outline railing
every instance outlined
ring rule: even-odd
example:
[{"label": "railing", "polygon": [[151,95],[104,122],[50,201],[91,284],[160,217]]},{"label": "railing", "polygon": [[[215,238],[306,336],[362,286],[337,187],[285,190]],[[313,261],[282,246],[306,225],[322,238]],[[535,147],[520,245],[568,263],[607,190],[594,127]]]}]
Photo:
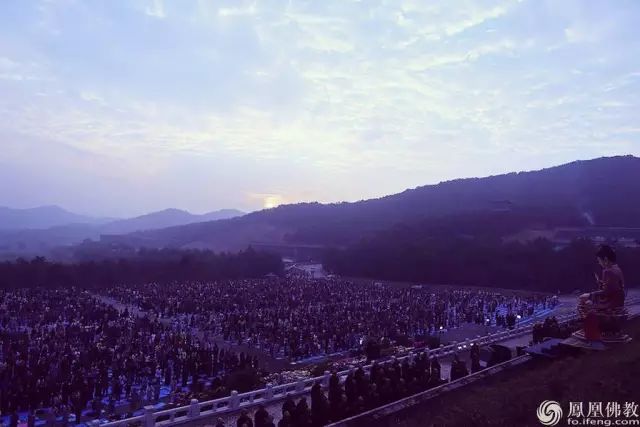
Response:
[{"label": "railing", "polygon": [[[240,394],[236,391],[232,391],[230,396],[204,402],[193,399],[189,405],[155,412],[153,406],[145,406],[143,415],[102,424],[95,421],[91,423],[103,427],[115,427],[126,426],[133,423],[142,422],[144,427],[163,426],[172,426],[187,422],[225,414],[263,404],[271,404],[290,396],[295,397],[310,393],[312,387],[315,383],[319,383],[325,391],[329,386],[330,373],[326,370],[323,376],[300,380],[296,382],[274,386],[268,383],[265,388]],[[408,359],[411,363],[417,354],[424,353],[431,357],[444,357],[468,349],[474,344],[482,346],[504,341],[531,333],[533,329],[533,323],[513,329],[489,334],[446,345],[442,345],[436,349],[414,349],[405,355],[395,356],[383,361],[373,362],[382,365]],[[565,323],[578,318],[578,313],[569,313],[559,316],[555,316],[559,323]],[[343,382],[348,374],[355,371],[353,367],[338,373],[341,382]],[[366,373],[370,372],[372,364],[361,367]],[[628,305],[640,302],[639,297],[628,301]]]},{"label": "railing", "polygon": [[[144,415],[101,424],[101,427],[119,427],[142,421],[144,427],[177,425],[186,422],[216,416],[265,403],[273,403],[289,396],[294,397],[309,393],[315,383],[320,383],[323,389],[328,389],[330,373],[326,370],[323,376],[300,380],[296,382],[275,386],[269,384],[263,389],[240,394],[233,390],[230,396],[209,401],[203,402],[193,399],[190,405],[155,412],[153,406],[146,406]],[[378,366],[407,360],[412,361],[417,354],[423,352],[429,356],[444,357],[469,348],[475,343],[479,345],[485,345],[517,337],[531,332],[532,324],[514,329],[490,334],[461,342],[456,342],[433,350],[422,349],[414,350],[405,355],[377,362]],[[337,373],[342,383],[347,375],[356,369],[352,368]],[[369,372],[373,365],[367,365],[362,367],[365,372]],[[568,315],[558,318],[559,321],[567,319],[576,315]]]},{"label": "railing", "polygon": [[[525,363],[531,359],[531,355],[522,355],[501,363],[492,366],[458,379],[442,385],[390,403],[333,423],[326,427],[339,427],[352,425],[369,425],[380,424],[380,419],[406,408],[429,400],[445,392],[450,391],[494,374],[510,367]],[[562,323],[576,319],[579,315],[571,313],[566,315],[556,317],[559,323]],[[627,301],[627,305],[631,305],[640,303],[640,298],[634,298]],[[640,317],[640,313],[633,313],[628,316],[628,320]]]},{"label": "railing", "polygon": [[[329,425],[326,427],[335,427],[347,425],[358,420],[359,425],[373,425],[374,420],[388,415],[410,406],[429,400],[441,394],[458,388],[501,371],[507,368],[524,363],[532,358],[528,355],[523,355],[486,368],[458,379],[393,402],[336,422]],[[372,422],[364,422],[365,420]]]}]

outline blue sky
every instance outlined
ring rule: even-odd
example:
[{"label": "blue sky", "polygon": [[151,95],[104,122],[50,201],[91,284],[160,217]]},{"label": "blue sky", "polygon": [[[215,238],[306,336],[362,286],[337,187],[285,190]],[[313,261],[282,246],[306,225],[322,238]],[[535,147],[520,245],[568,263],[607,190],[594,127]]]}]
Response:
[{"label": "blue sky", "polygon": [[83,213],[124,217],[173,206],[199,212],[229,207],[252,210],[281,203],[317,200],[325,202],[370,198],[448,179],[541,168],[574,160],[619,154],[640,154],[640,1],[468,1],[379,0],[249,1],[46,1],[4,0],[0,6],[0,205],[19,207],[55,204]]}]

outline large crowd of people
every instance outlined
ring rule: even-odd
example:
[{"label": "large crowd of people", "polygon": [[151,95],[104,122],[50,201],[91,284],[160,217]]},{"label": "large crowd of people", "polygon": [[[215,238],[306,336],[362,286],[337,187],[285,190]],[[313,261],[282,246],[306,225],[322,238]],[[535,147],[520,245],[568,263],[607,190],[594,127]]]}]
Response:
[{"label": "large crowd of people", "polygon": [[132,413],[147,403],[157,403],[163,395],[169,395],[176,405],[187,403],[192,396],[221,397],[231,392],[225,389],[225,375],[250,367],[256,369],[257,359],[230,351],[208,342],[202,342],[190,334],[160,321],[118,310],[87,293],[73,288],[50,290],[32,288],[12,291],[0,291],[0,410],[3,415],[27,412],[32,416],[39,409],[48,408],[51,416],[77,420],[112,416],[119,412]]},{"label": "large crowd of people", "polygon": [[506,295],[493,291],[458,289],[417,289],[356,283],[334,278],[317,280],[297,277],[165,285],[151,284],[135,287],[125,286],[110,288],[106,294],[119,300],[156,313],[160,317],[187,317],[189,325],[222,337],[225,341],[259,348],[271,356],[294,360],[340,352],[357,348],[365,338],[388,339],[403,337],[414,340],[426,337],[439,331],[457,327],[466,322],[513,327],[517,319],[529,317],[537,310],[552,307],[554,298],[538,295]]},{"label": "large crowd of people", "polygon": [[[71,287],[58,289],[32,288],[0,291],[0,410],[3,416],[28,413],[30,421],[36,416],[67,420],[112,419],[132,414],[147,404],[184,405],[194,396],[201,401],[230,395],[229,378],[236,374],[259,371],[258,358],[238,351],[237,343],[275,358],[292,360],[350,350],[362,345],[365,338],[393,340],[402,337],[417,340],[443,329],[453,328],[467,322],[508,326],[509,318],[531,316],[535,311],[552,306],[554,300],[541,296],[507,296],[496,292],[456,289],[416,289],[357,283],[336,279],[312,279],[299,277],[225,281],[206,283],[184,283],[172,285],[117,286],[101,290],[101,295]],[[303,404],[289,405],[281,424],[295,426],[348,415],[438,383],[434,373],[438,362],[417,358],[413,364],[374,369],[366,379],[357,371],[339,391],[333,377],[326,403],[317,393],[312,394],[308,417]]]}]

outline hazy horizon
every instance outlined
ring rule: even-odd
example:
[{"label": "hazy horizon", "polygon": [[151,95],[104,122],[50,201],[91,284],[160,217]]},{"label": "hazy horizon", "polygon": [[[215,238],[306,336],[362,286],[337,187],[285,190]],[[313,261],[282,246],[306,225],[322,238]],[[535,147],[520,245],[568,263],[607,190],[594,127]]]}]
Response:
[{"label": "hazy horizon", "polygon": [[[78,214],[100,218],[108,218],[112,220],[128,219],[168,210],[182,210],[194,215],[202,215],[214,212],[229,210],[241,211],[243,215],[269,208],[263,206],[253,210],[241,210],[233,207],[221,208],[216,208],[205,211],[194,211],[184,208],[170,206],[151,211],[146,211],[128,216],[116,217],[112,217],[105,215],[74,211],[63,206],[54,204],[42,205],[19,207],[13,206],[0,205],[0,208],[31,209],[53,207],[57,207]],[[617,155],[588,159],[577,159],[567,163],[554,165],[538,169],[511,171],[490,175],[454,178],[433,183],[427,183],[415,187],[399,189],[391,193],[381,195],[372,198],[383,197],[400,193],[406,190],[424,186],[435,185],[458,179],[479,178],[485,178],[513,173],[519,173],[534,172],[550,168],[561,166],[578,161],[584,161],[595,160],[603,158],[634,156],[630,154],[619,154]],[[321,202],[318,203],[328,203],[355,202],[367,199],[348,200]],[[309,201],[287,201],[281,205],[311,202],[319,202],[311,200]]]},{"label": "hazy horizon", "polygon": [[232,208],[227,208],[213,209],[208,211],[196,212],[186,209],[171,207],[162,208],[154,211],[150,211],[123,217],[112,217],[107,215],[103,215],[99,213],[95,214],[90,212],[82,212],[74,211],[58,204],[50,204],[46,205],[42,205],[26,206],[22,207],[14,206],[0,205],[0,208],[6,208],[19,210],[23,210],[47,208],[59,208],[72,213],[92,217],[96,219],[120,220],[123,219],[133,219],[138,217],[169,210],[181,210],[193,215],[203,215],[222,211],[233,210],[240,212],[244,214],[250,213],[250,211],[242,211]]},{"label": "hazy horizon", "polygon": [[55,204],[73,212],[96,216],[129,217],[173,207],[198,214],[225,208],[248,212],[283,203],[356,201],[396,193],[406,189],[453,179],[539,169],[582,159],[625,154],[640,155],[640,127],[637,122],[640,88],[640,39],[635,24],[640,16],[639,2],[534,1],[450,2],[424,4],[418,1],[366,2],[336,1],[318,2],[171,2],[153,1],[86,3],[71,1],[0,2],[0,206],[22,208]]}]

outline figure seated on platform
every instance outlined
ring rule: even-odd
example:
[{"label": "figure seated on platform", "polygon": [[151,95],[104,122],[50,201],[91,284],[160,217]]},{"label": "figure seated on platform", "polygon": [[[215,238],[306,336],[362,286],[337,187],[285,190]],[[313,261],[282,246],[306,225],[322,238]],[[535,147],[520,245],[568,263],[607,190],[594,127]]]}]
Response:
[{"label": "figure seated on platform", "polygon": [[593,292],[582,294],[578,300],[578,312],[584,320],[584,329],[575,333],[574,337],[590,341],[601,341],[605,343],[626,342],[630,339],[620,331],[622,324],[627,317],[627,312],[624,306],[625,294],[624,276],[617,262],[615,251],[609,245],[602,245],[596,254],[598,262],[603,269],[601,277],[596,274],[599,289]]}]

